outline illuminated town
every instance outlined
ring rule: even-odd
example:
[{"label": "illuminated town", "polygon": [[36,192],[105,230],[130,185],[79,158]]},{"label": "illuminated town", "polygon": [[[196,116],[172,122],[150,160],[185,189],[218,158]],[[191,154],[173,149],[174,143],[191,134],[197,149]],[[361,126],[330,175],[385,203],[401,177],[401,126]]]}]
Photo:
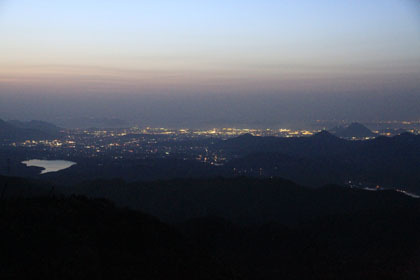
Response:
[{"label": "illuminated town", "polygon": [[[267,128],[263,129],[251,128],[227,128],[197,129],[179,129],[144,127],[134,127],[130,128],[100,129],[81,129],[63,130],[61,138],[46,140],[29,140],[10,143],[6,145],[20,149],[24,149],[32,154],[38,152],[46,154],[50,157],[65,158],[69,159],[77,157],[96,158],[109,158],[113,160],[134,159],[167,158],[180,158],[186,160],[195,160],[215,165],[222,165],[230,159],[231,155],[227,154],[222,150],[217,148],[217,143],[224,140],[234,138],[246,134],[264,137],[282,137],[286,138],[299,137],[310,137],[323,130],[322,128],[311,129]],[[376,137],[351,138],[347,140],[368,140],[380,136],[391,136],[396,135],[398,130],[393,127],[408,127],[404,130],[415,135],[420,133],[419,122],[383,122],[378,125],[382,129],[374,130]]]}]

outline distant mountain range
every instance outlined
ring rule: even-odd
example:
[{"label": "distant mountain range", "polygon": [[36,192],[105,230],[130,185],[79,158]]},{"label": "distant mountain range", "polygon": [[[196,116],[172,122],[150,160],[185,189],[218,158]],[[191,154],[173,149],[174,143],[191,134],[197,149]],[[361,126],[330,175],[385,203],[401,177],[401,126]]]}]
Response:
[{"label": "distant mountain range", "polygon": [[351,141],[339,138],[328,132],[324,131],[311,137],[289,138],[267,137],[259,137],[247,135],[217,143],[216,149],[224,152],[234,159],[230,161],[223,167],[227,170],[235,170],[237,175],[256,176],[278,176],[290,179],[299,183],[314,186],[330,183],[342,184],[349,181],[365,184],[377,184],[390,187],[404,187],[419,191],[420,173],[420,136],[407,133],[392,137],[381,136],[374,139],[363,141]]},{"label": "distant mountain range", "polygon": [[352,123],[348,126],[336,127],[330,130],[330,132],[338,137],[343,138],[349,139],[354,138],[362,138],[373,137],[378,136],[370,130],[365,126],[363,124],[357,123]]},{"label": "distant mountain range", "polygon": [[9,121],[5,121],[0,119],[0,141],[22,141],[30,139],[33,140],[51,139],[60,136],[61,129],[53,124],[41,121],[35,121],[23,122],[15,120]]}]

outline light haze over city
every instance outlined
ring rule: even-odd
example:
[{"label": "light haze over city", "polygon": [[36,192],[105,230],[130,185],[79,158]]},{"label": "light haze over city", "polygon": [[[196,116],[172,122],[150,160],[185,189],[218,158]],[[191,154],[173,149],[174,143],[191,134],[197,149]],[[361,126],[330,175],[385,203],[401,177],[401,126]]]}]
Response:
[{"label": "light haze over city", "polygon": [[59,123],[74,117],[98,117],[117,118],[140,124],[170,126],[243,125],[273,125],[321,119],[354,120],[419,120],[420,113],[420,4],[415,0],[329,1],[276,1],[272,0],[252,1],[76,1],[0,1],[0,119],[40,119]]}]

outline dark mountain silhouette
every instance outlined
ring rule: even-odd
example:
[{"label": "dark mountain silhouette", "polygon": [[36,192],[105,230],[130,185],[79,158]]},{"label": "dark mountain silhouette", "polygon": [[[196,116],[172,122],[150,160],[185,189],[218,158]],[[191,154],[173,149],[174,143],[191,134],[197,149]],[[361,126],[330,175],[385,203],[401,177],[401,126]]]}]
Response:
[{"label": "dark mountain silhouette", "polygon": [[29,179],[25,178],[4,176],[0,176],[0,199],[6,198],[21,197],[33,197],[44,196],[49,194],[55,191],[56,187],[52,184],[37,180]]},{"label": "dark mountain silhouette", "polygon": [[337,141],[337,137],[336,137],[332,134],[329,132],[325,130],[323,130],[317,133],[310,137],[313,139],[316,139],[320,141]]},{"label": "dark mountain silhouette", "polygon": [[336,186],[313,189],[298,185],[290,181],[278,178],[264,180],[253,178],[240,177],[228,179],[224,178],[212,179],[191,179],[149,182],[127,183],[121,180],[99,180],[64,189],[79,194],[95,197],[111,199],[121,206],[127,206],[156,216],[166,222],[181,222],[194,218],[205,216],[217,216],[244,225],[262,224],[273,222],[289,225],[295,225],[333,214],[348,214],[355,211],[366,211],[387,205],[391,207],[402,205],[420,205],[420,201],[395,191],[385,191],[373,192]]},{"label": "dark mountain silhouette", "polygon": [[50,124],[38,121],[32,121],[27,123],[16,121],[6,122],[0,119],[0,141],[13,141],[34,140],[51,139],[59,136],[59,129],[56,127]]},{"label": "dark mountain silhouette", "polygon": [[55,134],[58,135],[62,129],[54,124],[42,121],[34,120],[26,122],[24,122],[16,120],[10,120],[12,121],[8,121],[8,123],[16,127],[27,129],[37,130],[46,133],[53,135]]},{"label": "dark mountain silhouette", "polygon": [[260,226],[242,227],[225,220],[214,218],[193,219],[178,226],[184,234],[226,262],[234,264],[245,275],[251,275],[250,279],[415,279],[420,275],[419,240],[416,231],[420,230],[420,225],[414,213],[420,213],[411,207],[391,208],[385,206],[371,211],[354,212],[348,215],[333,215],[301,227],[291,228],[275,223],[271,223]]},{"label": "dark mountain silhouette", "polygon": [[246,134],[243,134],[235,138],[232,138],[239,142],[244,141],[249,141],[250,139],[254,139],[252,138],[256,136],[253,136],[253,135],[249,133],[244,133]]},{"label": "dark mountain silhouette", "polygon": [[257,176],[280,176],[310,186],[319,186],[331,183],[342,184],[348,181],[352,181],[369,184],[390,187],[403,187],[408,189],[420,191],[418,183],[420,179],[420,136],[407,133],[392,137],[378,137],[374,139],[365,141],[351,141],[339,138],[325,131],[311,137],[291,138],[263,137],[253,137],[248,139],[240,138],[229,139],[216,145],[217,149],[229,154],[233,159],[224,166],[225,171],[234,170],[236,175]]},{"label": "dark mountain silhouette", "polygon": [[323,131],[310,137],[285,138],[281,137],[262,137],[247,135],[245,135],[230,139],[215,144],[214,149],[221,149],[229,153],[239,155],[241,156],[258,153],[280,153],[298,156],[320,156],[341,153],[347,144],[345,140],[338,138],[326,131]]},{"label": "dark mountain silhouette", "polygon": [[148,215],[124,209],[115,208],[110,202],[102,200],[92,200],[74,196],[66,198],[58,198],[50,197],[4,200],[0,204],[0,254],[1,258],[0,269],[0,278],[15,279],[209,279],[235,279],[233,270],[193,245],[173,228]]},{"label": "dark mountain silhouette", "polygon": [[331,132],[335,135],[342,138],[346,138],[350,139],[354,137],[357,138],[374,137],[377,135],[374,133],[365,126],[359,123],[351,123],[350,125],[342,127],[338,127],[331,129]]},{"label": "dark mountain silhouette", "polygon": [[[249,178],[223,179],[209,180],[182,180],[129,184],[121,180],[90,182],[76,188],[58,188],[44,197],[3,197],[0,201],[0,278],[27,279],[231,279],[403,279],[417,279],[420,275],[420,220],[420,201],[393,191],[374,192],[330,186],[315,190],[302,187],[282,179],[260,180]],[[124,208],[118,208],[108,201],[72,195],[62,196],[58,192],[84,192],[94,196],[111,198],[119,204],[146,210],[176,224],[168,225],[149,215]],[[39,181],[0,177],[0,185],[5,180],[25,187],[39,185]]]},{"label": "dark mountain silhouette", "polygon": [[13,130],[14,128],[13,126],[0,119],[0,135],[6,135],[8,132]]}]

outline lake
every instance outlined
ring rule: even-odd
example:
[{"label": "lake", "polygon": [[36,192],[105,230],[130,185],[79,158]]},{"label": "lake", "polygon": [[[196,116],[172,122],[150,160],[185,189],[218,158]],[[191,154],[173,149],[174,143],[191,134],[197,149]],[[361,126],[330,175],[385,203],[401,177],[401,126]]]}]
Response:
[{"label": "lake", "polygon": [[29,167],[40,167],[44,169],[41,172],[41,174],[47,174],[45,173],[55,172],[66,169],[76,164],[77,163],[69,161],[61,160],[47,160],[31,159],[33,160],[23,161],[22,163]]}]

